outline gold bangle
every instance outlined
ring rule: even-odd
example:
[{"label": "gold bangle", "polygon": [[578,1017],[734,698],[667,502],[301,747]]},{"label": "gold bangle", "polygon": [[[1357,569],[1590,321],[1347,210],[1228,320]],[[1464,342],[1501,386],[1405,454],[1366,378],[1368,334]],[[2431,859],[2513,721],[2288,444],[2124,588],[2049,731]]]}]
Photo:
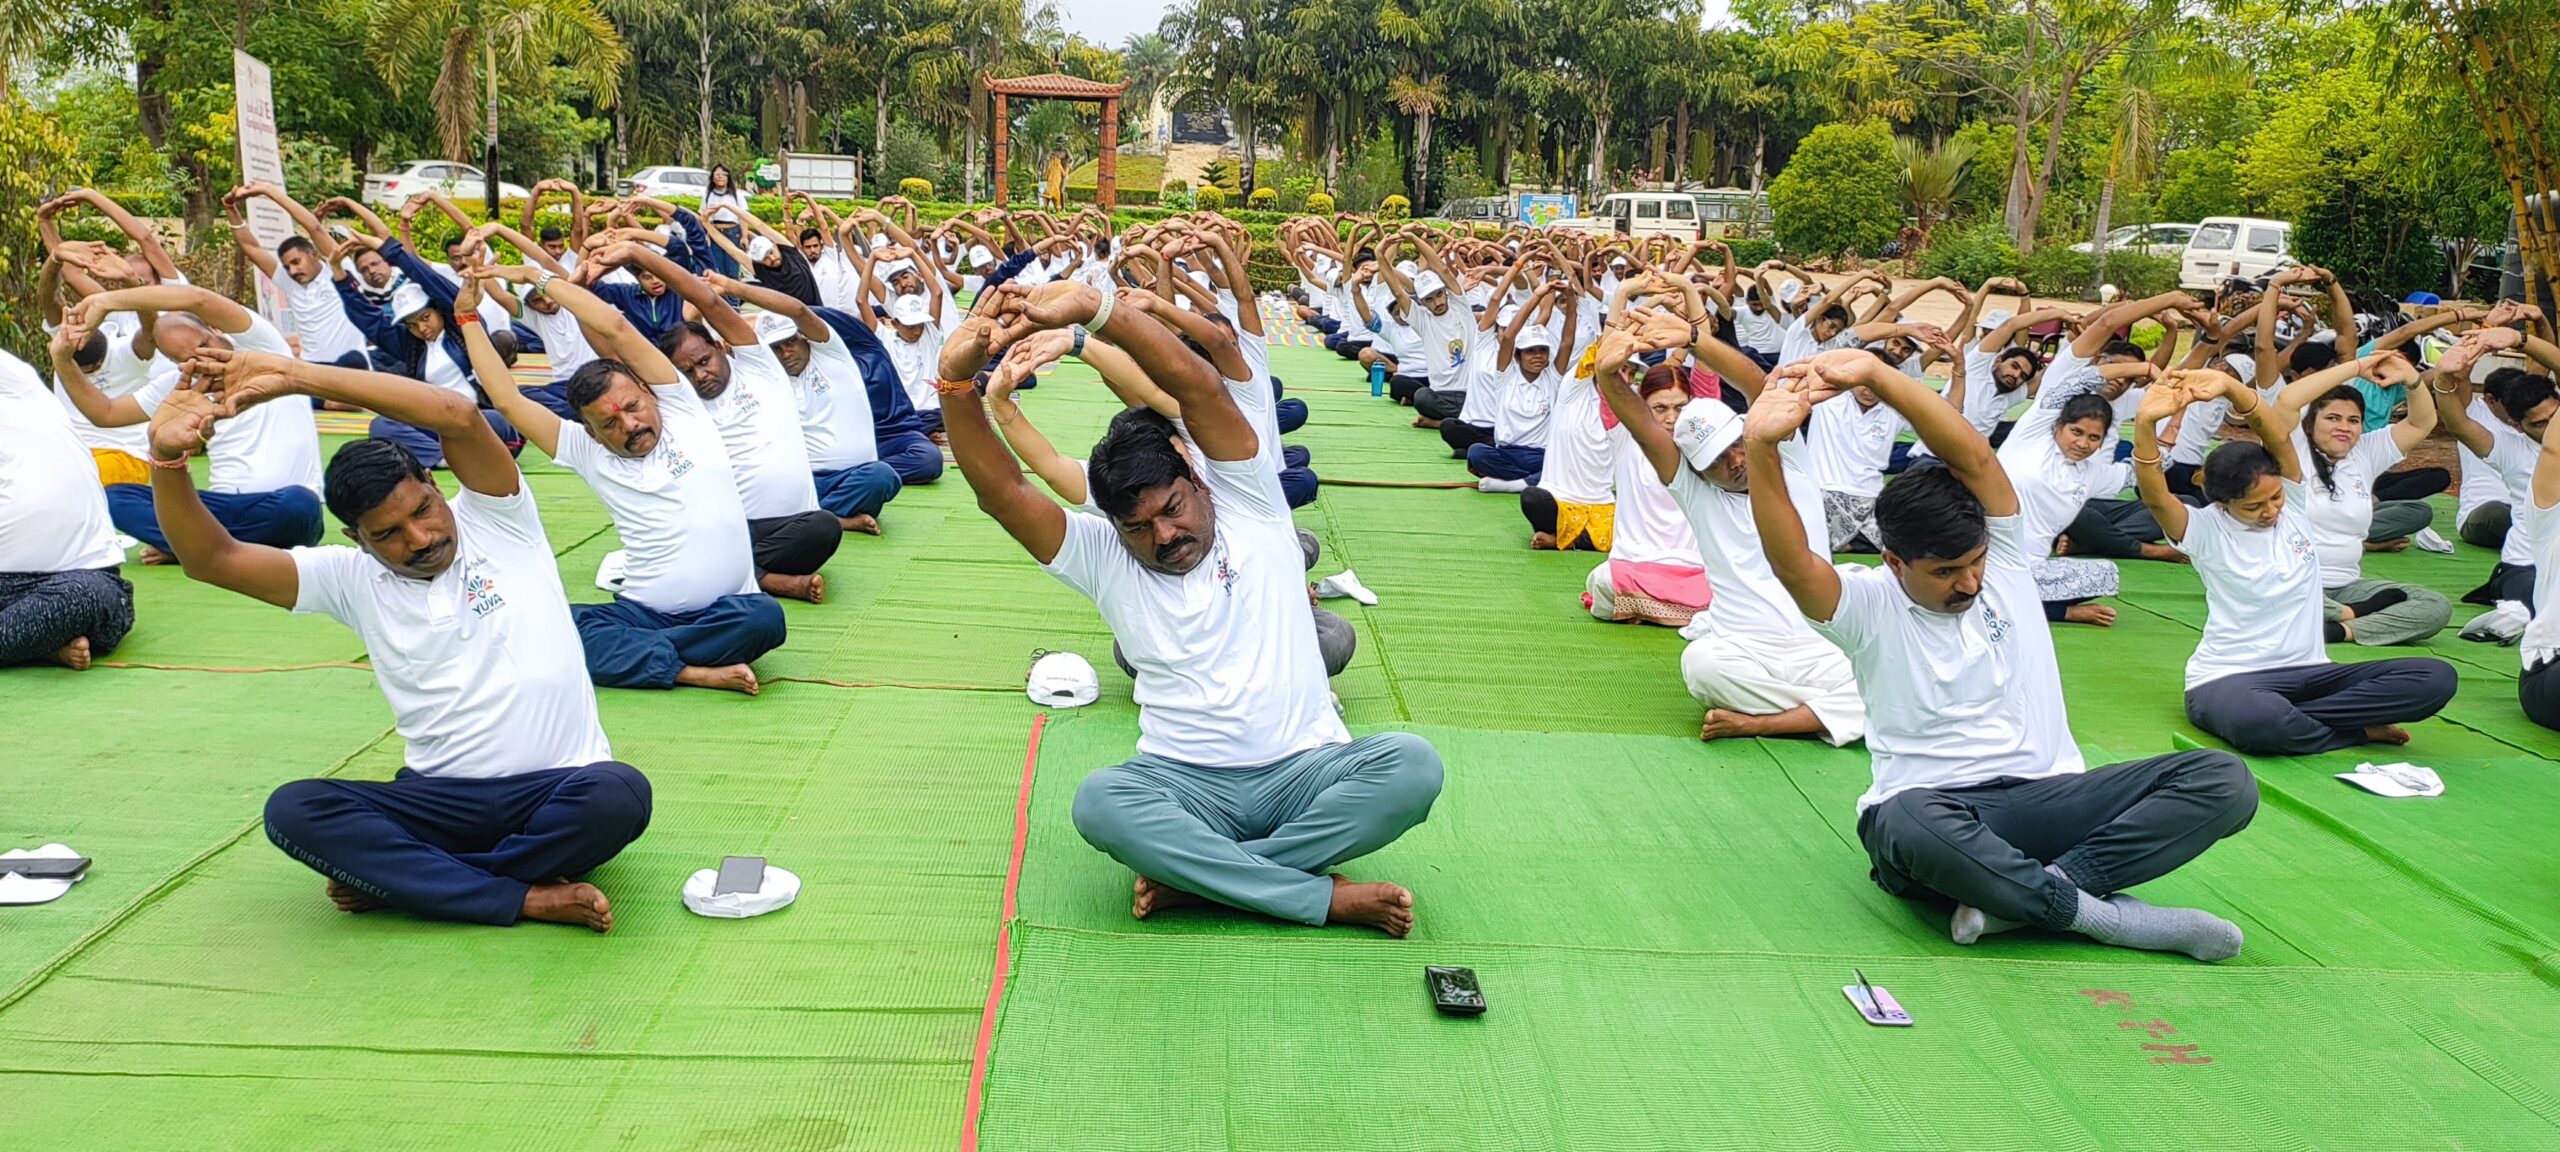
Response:
[{"label": "gold bangle", "polygon": [[2159,467],[2163,459],[2157,456],[2147,459],[2141,457],[2137,454],[2131,457],[2132,462],[2139,466]]},{"label": "gold bangle", "polygon": [[2252,397],[2253,402],[2251,408],[2244,410],[2235,408],[2231,414],[2244,418],[2257,410],[2261,402],[2253,394]]}]

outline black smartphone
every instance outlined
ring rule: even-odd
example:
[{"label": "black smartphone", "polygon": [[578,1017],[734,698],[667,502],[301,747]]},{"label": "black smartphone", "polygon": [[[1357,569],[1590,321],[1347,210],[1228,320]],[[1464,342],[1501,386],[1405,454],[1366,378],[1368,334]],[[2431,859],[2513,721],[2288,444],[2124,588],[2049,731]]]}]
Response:
[{"label": "black smartphone", "polygon": [[753,893],[761,891],[767,862],[764,857],[730,856],[723,859],[715,881],[713,895],[736,893]]},{"label": "black smartphone", "polygon": [[16,873],[29,879],[76,879],[84,873],[91,863],[88,857],[28,857],[24,858],[0,859],[0,872]]},{"label": "black smartphone", "polygon": [[1435,1008],[1443,1014],[1472,1016],[1486,1012],[1486,1003],[1475,974],[1471,969],[1460,967],[1427,966],[1425,970],[1427,987],[1432,997]]}]

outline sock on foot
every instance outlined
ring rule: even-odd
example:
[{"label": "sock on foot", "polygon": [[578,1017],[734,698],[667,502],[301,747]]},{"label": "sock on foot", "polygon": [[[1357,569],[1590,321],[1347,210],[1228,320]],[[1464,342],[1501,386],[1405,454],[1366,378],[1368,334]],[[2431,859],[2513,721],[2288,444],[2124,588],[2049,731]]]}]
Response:
[{"label": "sock on foot", "polygon": [[2198,909],[2157,907],[2121,893],[2102,899],[2083,892],[2079,895],[2077,911],[2069,929],[2103,943],[2142,950],[2181,952],[2203,962],[2216,962],[2237,955],[2244,941],[2238,926]]},{"label": "sock on foot", "polygon": [[2323,638],[2325,643],[2342,643],[2348,638],[2345,626],[2340,620],[2328,620],[2323,623]]},{"label": "sock on foot", "polygon": [[1950,934],[1953,941],[1961,945],[1972,945],[1984,936],[2005,932],[2024,927],[2024,923],[1991,916],[1972,906],[1959,904],[1955,910],[1950,922]]}]

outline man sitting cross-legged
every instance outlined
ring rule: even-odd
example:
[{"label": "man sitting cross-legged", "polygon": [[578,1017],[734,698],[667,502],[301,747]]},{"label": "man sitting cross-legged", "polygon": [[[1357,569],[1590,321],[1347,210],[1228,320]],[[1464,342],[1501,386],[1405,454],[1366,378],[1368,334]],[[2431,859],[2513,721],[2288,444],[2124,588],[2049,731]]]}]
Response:
[{"label": "man sitting cross-legged", "polygon": [[[576,879],[611,859],[647,827],[651,809],[650,782],[634,767],[614,760],[578,650],[578,633],[535,502],[505,446],[468,398],[419,381],[298,361],[284,355],[207,347],[190,364],[192,379],[162,400],[150,429],[156,514],[188,576],[294,611],[328,615],[358,633],[406,745],[405,766],[392,781],[305,779],[277,788],[264,809],[268,836],[282,850],[327,877],[329,897],[348,912],[387,906],[426,916],[505,926],[525,917],[609,930],[612,906],[600,890]],[[359,440],[340,447],[325,472],[326,503],[356,546],[276,548],[237,541],[202,503],[185,465],[218,425],[260,405],[309,409],[311,399],[351,404],[435,433],[461,491],[448,500],[413,454],[393,440]]]},{"label": "man sitting cross-legged", "polygon": [[[121,575],[122,551],[117,547],[94,461],[74,432],[69,417],[28,364],[0,350],[0,667],[46,660],[79,671],[113,651],[135,622],[133,588]],[[56,333],[56,347],[68,347],[67,335]]]},{"label": "man sitting cross-legged", "polygon": [[[2050,631],[2026,553],[2019,498],[1984,437],[1928,387],[1863,350],[1824,353],[1775,371],[1746,416],[1746,459],[1754,516],[1771,565],[1809,621],[1848,655],[1865,703],[1874,783],[1860,799],[1859,832],[1878,884],[1892,894],[1932,894],[1958,902],[1950,933],[1959,944],[2024,924],[2074,932],[2117,946],[2182,952],[2205,962],[2234,957],[2243,943],[2238,927],[2200,910],[2154,907],[2121,892],[2170,872],[2249,823],[2258,803],[2255,782],[2239,757],[2216,750],[2182,751],[2087,772],[2068,723]],[[1916,467],[1886,489],[1875,507],[1884,567],[1842,570],[1808,547],[1798,509],[1788,497],[1779,445],[1796,435],[1815,406],[1862,384],[1900,411],[1945,467]]]},{"label": "man sitting cross-legged", "polygon": [[[1424,819],[1441,788],[1441,761],[1428,742],[1406,732],[1352,739],[1333,709],[1307,598],[1300,547],[1279,480],[1280,445],[1259,433],[1211,367],[1152,314],[1161,302],[1137,290],[1106,296],[1078,282],[1053,282],[1032,290],[1012,283],[990,292],[945,344],[938,369],[950,445],[980,504],[1054,577],[1094,601],[1134,668],[1141,729],[1135,758],[1087,777],[1077,791],[1072,818],[1085,839],[1138,873],[1132,911],[1138,918],[1196,897],[1307,924],[1350,921],[1403,937],[1413,925],[1412,894],[1392,883],[1356,883],[1326,870],[1381,848]],[[1123,424],[1094,448],[1088,464],[1091,497],[1103,515],[1065,509],[1034,488],[987,420],[973,385],[992,345],[1079,323],[1122,350],[1179,405],[1190,458],[1176,450],[1162,425]]]},{"label": "man sitting cross-legged", "polygon": [[[691,384],[621,312],[565,278],[519,266],[472,269],[473,276],[535,283],[578,318],[600,358],[582,367],[569,383],[567,399],[581,418],[574,426],[521,393],[476,325],[464,327],[473,359],[491,363],[481,374],[494,404],[533,444],[588,482],[612,517],[627,556],[623,583],[611,602],[573,606],[591,677],[605,687],[714,687],[755,694],[759,685],[748,663],[782,644],[788,631],[779,603],[758,589],[746,517],[721,433]],[[589,260],[598,268],[612,262],[610,248]]]}]

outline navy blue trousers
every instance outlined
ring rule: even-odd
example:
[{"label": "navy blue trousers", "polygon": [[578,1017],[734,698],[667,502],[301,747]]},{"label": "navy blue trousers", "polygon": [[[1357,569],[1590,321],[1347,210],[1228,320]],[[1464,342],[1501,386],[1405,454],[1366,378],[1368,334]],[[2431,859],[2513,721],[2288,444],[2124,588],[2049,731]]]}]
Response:
[{"label": "navy blue trousers", "polygon": [[1542,478],[1544,449],[1540,447],[1475,443],[1466,449],[1467,468],[1473,475],[1502,480],[1524,480],[1535,485]]},{"label": "navy blue trousers", "polygon": [[876,444],[880,460],[890,465],[902,483],[909,486],[934,483],[941,475],[945,466],[941,448],[921,432],[908,432],[880,438]]},{"label": "navy blue trousers", "polygon": [[665,613],[620,596],[606,603],[583,603],[571,605],[592,681],[602,687],[673,688],[683,667],[718,667],[751,662],[785,642],[788,627],[778,602],[761,592],[727,596],[688,613]]},{"label": "navy blue trousers", "polygon": [[647,829],[653,798],[648,780],[631,765],[610,761],[495,778],[429,777],[404,769],[391,782],[305,778],[273,791],[264,809],[268,838],[289,855],[320,873],[402,910],[423,916],[504,926],[516,923],[529,887],[580,877],[610,860]]},{"label": "navy blue trousers", "polygon": [[898,471],[886,462],[876,460],[848,468],[813,472],[820,504],[827,511],[841,518],[878,514],[904,487]]},{"label": "navy blue trousers", "polygon": [[549,409],[566,421],[575,424],[582,423],[580,415],[567,401],[565,383],[556,383],[540,387],[520,389],[521,394]]},{"label": "navy blue trousers", "polygon": [[[394,442],[406,448],[427,468],[442,467],[444,457],[443,448],[439,435],[421,428],[385,417],[376,416],[371,422],[368,431],[369,438]],[[522,436],[503,415],[492,409],[482,409],[481,414],[511,453],[520,454],[524,442]]]},{"label": "navy blue trousers", "polygon": [[[321,540],[324,527],[320,497],[309,489],[296,486],[270,492],[248,493],[199,492],[204,505],[234,538],[242,542],[284,548],[315,545]],[[104,491],[112,522],[118,530],[166,553],[170,547],[159,527],[148,484],[119,484],[106,486]]]}]

